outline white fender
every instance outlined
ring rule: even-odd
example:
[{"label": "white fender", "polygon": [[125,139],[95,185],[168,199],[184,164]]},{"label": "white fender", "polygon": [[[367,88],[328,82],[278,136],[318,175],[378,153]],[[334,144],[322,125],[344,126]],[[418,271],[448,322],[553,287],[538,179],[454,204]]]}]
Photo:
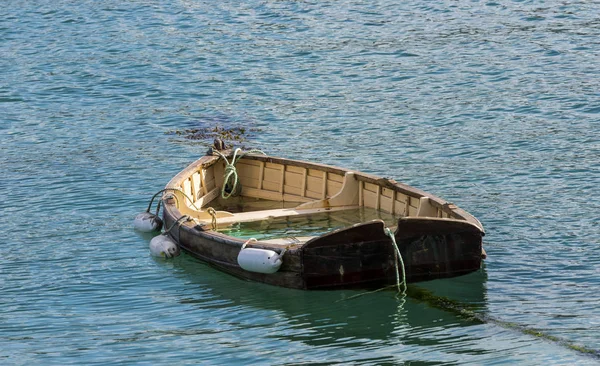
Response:
[{"label": "white fender", "polygon": [[133,225],[136,230],[143,232],[148,232],[159,231],[162,227],[163,223],[161,219],[157,216],[149,212],[144,212],[139,214],[135,217]]},{"label": "white fender", "polygon": [[277,272],[282,264],[282,259],[283,251],[281,255],[271,250],[252,248],[243,248],[238,255],[237,261],[241,268],[248,271],[260,273],[271,274]]},{"label": "white fender", "polygon": [[170,258],[178,256],[180,254],[180,250],[176,243],[167,235],[162,234],[155,237],[151,240],[149,245],[150,251],[153,256],[166,258]]}]

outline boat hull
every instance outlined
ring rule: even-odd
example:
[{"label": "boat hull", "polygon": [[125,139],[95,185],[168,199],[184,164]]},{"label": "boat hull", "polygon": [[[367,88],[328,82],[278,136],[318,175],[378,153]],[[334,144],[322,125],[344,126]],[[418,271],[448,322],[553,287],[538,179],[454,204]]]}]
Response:
[{"label": "boat hull", "polygon": [[[242,194],[275,202],[298,202],[294,209],[275,209],[234,213],[217,210],[212,217],[203,208],[213,203],[223,182],[219,178],[224,170],[218,157],[206,155],[173,178],[166,188],[172,190],[163,196],[163,218],[170,235],[182,250],[222,271],[243,279],[283,287],[309,290],[347,288],[373,288],[395,284],[403,262],[407,283],[458,276],[479,270],[482,263],[482,239],[484,232],[480,223],[474,217],[452,204],[430,194],[394,181],[340,168],[311,163],[272,157],[252,156],[242,159],[240,178],[243,184]],[[264,220],[291,215],[308,215],[329,210],[343,210],[347,207],[369,207],[402,217],[394,225],[389,223],[403,261],[399,260],[392,240],[386,233],[386,224],[380,220],[358,223],[300,243],[282,244],[267,241],[247,243],[242,239],[226,235],[214,229],[237,221]],[[240,251],[245,244],[249,247],[282,253],[285,249],[280,270],[269,274],[246,271],[239,266],[237,260]],[[180,220],[185,216],[192,217],[190,221]]]},{"label": "boat hull", "polygon": [[[243,269],[236,262],[243,241],[212,231],[204,231],[199,228],[183,226],[172,236],[182,250],[216,268],[239,278],[283,287],[310,290],[352,288],[376,288],[396,283],[396,265],[401,272],[401,264],[396,256],[392,241],[384,232],[385,224],[378,220],[372,222],[359,224],[330,233],[312,240],[300,247],[287,250],[282,259],[283,264],[278,272],[271,274],[250,272]],[[407,283],[459,276],[481,269],[482,234],[476,227],[452,220],[401,220],[394,234],[403,260]],[[169,226],[174,219],[166,215],[165,220]],[[274,248],[258,244],[252,247],[268,249]]]}]

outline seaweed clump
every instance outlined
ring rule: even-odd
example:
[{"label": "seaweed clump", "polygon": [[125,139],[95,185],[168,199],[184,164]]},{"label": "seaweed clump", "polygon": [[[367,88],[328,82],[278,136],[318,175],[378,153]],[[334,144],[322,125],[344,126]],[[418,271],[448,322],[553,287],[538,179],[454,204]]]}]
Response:
[{"label": "seaweed clump", "polygon": [[210,144],[216,139],[220,139],[226,143],[234,144],[238,144],[249,141],[247,140],[261,130],[257,128],[250,128],[238,126],[228,128],[219,126],[213,126],[211,127],[191,128],[168,131],[167,134],[180,136],[187,140],[200,141]]}]

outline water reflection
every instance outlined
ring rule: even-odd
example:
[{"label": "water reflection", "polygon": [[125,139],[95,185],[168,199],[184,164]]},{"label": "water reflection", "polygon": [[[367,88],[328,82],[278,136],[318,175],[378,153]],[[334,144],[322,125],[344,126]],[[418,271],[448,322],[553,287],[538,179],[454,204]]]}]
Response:
[{"label": "water reflection", "polygon": [[[481,322],[463,319],[440,308],[432,309],[426,300],[415,300],[409,297],[401,299],[393,289],[370,293],[350,290],[332,291],[305,291],[285,289],[241,280],[218,271],[186,255],[182,255],[175,262],[176,275],[198,289],[193,294],[188,292],[178,300],[183,304],[192,304],[191,311],[207,312],[217,317],[224,317],[235,323],[245,326],[263,328],[270,339],[297,341],[316,347],[339,345],[346,347],[369,347],[374,344],[382,345],[445,345],[448,341],[457,342],[472,340],[468,332],[460,331],[454,332],[452,328],[463,328],[477,325]],[[456,279],[439,280],[419,284],[441,298],[456,301],[478,312],[486,312],[486,272],[482,270]]]}]

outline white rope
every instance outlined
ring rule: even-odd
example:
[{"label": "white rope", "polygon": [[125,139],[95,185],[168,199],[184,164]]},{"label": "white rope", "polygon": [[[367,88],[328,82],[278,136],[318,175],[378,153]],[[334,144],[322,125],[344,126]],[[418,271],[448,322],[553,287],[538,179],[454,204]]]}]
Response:
[{"label": "white rope", "polygon": [[[406,290],[407,285],[406,283],[406,279],[404,263],[402,256],[396,242],[394,235],[389,228],[385,227],[384,231],[387,236],[390,237],[395,250],[396,258],[395,262],[396,278],[396,285],[399,293],[404,294]],[[402,281],[400,281],[398,261],[400,263],[402,271]],[[401,285],[403,288],[402,290]]]}]

